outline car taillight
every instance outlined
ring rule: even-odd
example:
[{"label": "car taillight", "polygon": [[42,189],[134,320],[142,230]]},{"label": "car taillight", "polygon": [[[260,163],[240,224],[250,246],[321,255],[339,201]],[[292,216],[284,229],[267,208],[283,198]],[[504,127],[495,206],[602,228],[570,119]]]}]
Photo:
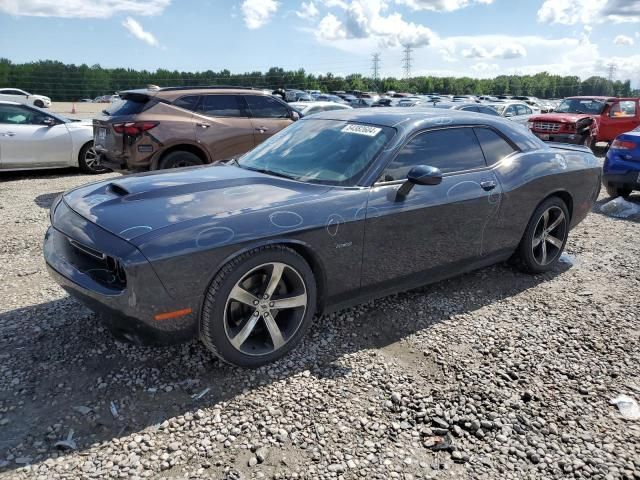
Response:
[{"label": "car taillight", "polygon": [[145,122],[132,122],[112,124],[115,132],[131,136],[138,136],[144,132],[152,129],[160,123],[147,121]]},{"label": "car taillight", "polygon": [[615,139],[611,146],[612,149],[627,150],[632,150],[636,148],[637,144],[633,142],[629,141]]}]

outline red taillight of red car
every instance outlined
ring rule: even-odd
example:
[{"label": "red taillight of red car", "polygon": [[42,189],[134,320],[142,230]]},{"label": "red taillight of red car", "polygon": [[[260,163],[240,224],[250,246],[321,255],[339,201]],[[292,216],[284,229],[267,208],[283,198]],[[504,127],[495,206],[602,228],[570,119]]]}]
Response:
[{"label": "red taillight of red car", "polygon": [[637,144],[633,142],[625,140],[621,140],[615,139],[611,146],[612,149],[625,150],[632,150],[636,148]]},{"label": "red taillight of red car", "polygon": [[146,121],[144,122],[133,122],[121,123],[113,124],[114,131],[117,133],[123,134],[131,136],[136,136],[140,135],[144,132],[152,129],[157,126],[160,122],[154,122]]}]

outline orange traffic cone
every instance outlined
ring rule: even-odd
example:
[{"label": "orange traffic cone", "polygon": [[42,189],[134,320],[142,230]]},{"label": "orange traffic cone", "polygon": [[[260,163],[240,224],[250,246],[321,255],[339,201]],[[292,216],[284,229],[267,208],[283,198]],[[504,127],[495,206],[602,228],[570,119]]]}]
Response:
[{"label": "orange traffic cone", "polygon": [[72,108],[71,113],[74,114],[76,113],[75,104],[76,103],[72,103]]}]

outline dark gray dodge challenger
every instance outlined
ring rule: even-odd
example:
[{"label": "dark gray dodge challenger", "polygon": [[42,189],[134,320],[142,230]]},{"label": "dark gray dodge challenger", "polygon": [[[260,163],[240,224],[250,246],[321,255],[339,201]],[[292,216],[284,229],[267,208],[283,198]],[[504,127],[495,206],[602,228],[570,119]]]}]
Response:
[{"label": "dark gray dodge challenger", "polygon": [[167,343],[199,337],[210,350],[231,364],[256,368],[283,355],[300,341],[316,315],[513,258],[526,271],[537,274],[553,268],[565,246],[569,230],[585,218],[599,194],[601,168],[589,149],[580,146],[544,144],[518,124],[486,115],[455,111],[413,112],[405,108],[332,111],[305,118],[277,134],[247,154],[226,164],[141,174],[92,183],[67,192],[53,204],[43,252],[51,274],[59,284],[99,314],[116,336],[140,343]]}]

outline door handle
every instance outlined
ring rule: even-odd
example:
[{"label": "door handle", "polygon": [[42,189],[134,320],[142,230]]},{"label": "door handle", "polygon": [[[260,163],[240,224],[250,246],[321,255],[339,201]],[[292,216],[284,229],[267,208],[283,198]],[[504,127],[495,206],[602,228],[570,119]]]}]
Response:
[{"label": "door handle", "polygon": [[489,191],[493,190],[496,186],[496,182],[494,181],[484,181],[480,183],[481,188],[485,190],[485,191]]},{"label": "door handle", "polygon": [[15,136],[15,133],[13,132],[4,132],[0,133],[0,135],[5,136],[10,136],[8,137]]},{"label": "door handle", "polygon": [[261,133],[264,133],[265,131],[269,131],[267,130],[269,129],[263,126],[259,127],[258,127],[255,129]]},{"label": "door handle", "polygon": [[212,125],[203,123],[197,123],[197,127],[198,126],[204,129],[208,128]]}]

